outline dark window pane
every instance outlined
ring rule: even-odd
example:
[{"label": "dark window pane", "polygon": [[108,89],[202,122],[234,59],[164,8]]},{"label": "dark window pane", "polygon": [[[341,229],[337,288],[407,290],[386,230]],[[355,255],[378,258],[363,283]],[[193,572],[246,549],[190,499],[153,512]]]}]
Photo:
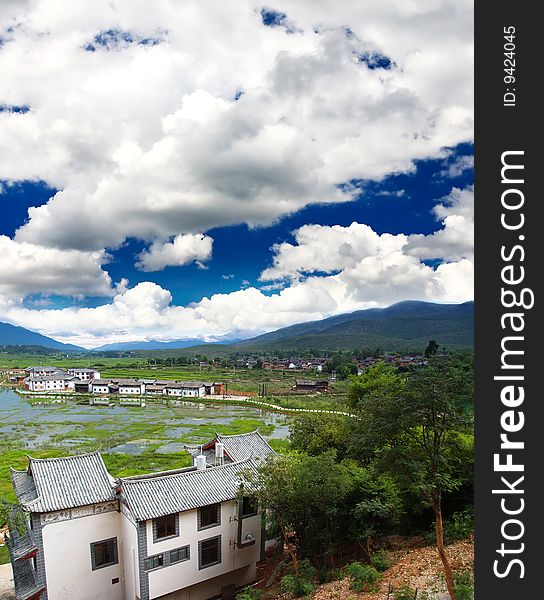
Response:
[{"label": "dark window pane", "polygon": [[189,559],[189,546],[183,546],[185,547],[178,548],[170,551],[170,563],[180,562]]},{"label": "dark window pane", "polygon": [[242,516],[248,516],[257,514],[257,504],[254,498],[248,497],[243,497]]},{"label": "dark window pane", "polygon": [[157,540],[177,535],[177,514],[160,517],[154,520],[155,530],[155,539]]},{"label": "dark window pane", "polygon": [[209,527],[220,524],[220,504],[215,504],[213,505],[206,506],[199,509],[199,528],[204,528]]},{"label": "dark window pane", "polygon": [[221,563],[221,537],[217,535],[217,537],[199,542],[199,556],[200,568],[202,568],[216,564]]},{"label": "dark window pane", "polygon": [[93,570],[118,563],[117,548],[117,538],[112,538],[107,540],[91,543],[91,558]]},{"label": "dark window pane", "polygon": [[149,570],[157,568],[163,566],[163,554],[159,554],[145,559],[144,568],[147,570]]}]

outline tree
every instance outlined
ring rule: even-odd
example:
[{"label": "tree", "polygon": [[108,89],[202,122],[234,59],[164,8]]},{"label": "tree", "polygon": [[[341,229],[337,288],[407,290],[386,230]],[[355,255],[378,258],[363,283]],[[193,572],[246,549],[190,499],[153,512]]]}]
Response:
[{"label": "tree", "polygon": [[386,468],[418,495],[434,511],[436,542],[438,551],[442,562],[448,590],[452,600],[457,600],[451,566],[445,549],[442,512],[443,493],[455,490],[461,485],[457,467],[466,455],[467,448],[466,437],[472,433],[472,417],[468,408],[472,394],[472,371],[463,364],[451,359],[434,359],[426,366],[400,376],[391,366],[378,365],[365,371],[364,375],[354,381],[350,390],[350,399],[353,410],[359,413],[359,437],[364,446],[373,450],[382,466]]},{"label": "tree", "polygon": [[248,476],[248,488],[253,490],[268,519],[268,529],[279,532],[286,548],[292,559],[294,573],[297,578],[300,559],[310,559],[320,567],[330,560],[345,528],[345,500],[352,487],[352,479],[347,468],[336,460],[336,453],[332,450],[316,456],[277,456],[268,461],[260,468],[256,477]]},{"label": "tree", "polygon": [[348,466],[352,480],[352,491],[347,499],[349,519],[348,530],[351,539],[365,550],[368,559],[371,559],[371,551],[375,537],[392,531],[398,525],[403,507],[399,486],[389,474],[376,472],[374,468],[367,468],[353,463]]},{"label": "tree", "polygon": [[331,449],[336,449],[339,460],[348,457],[351,432],[351,423],[349,418],[340,415],[322,414],[309,414],[298,416],[290,426],[290,442],[293,449],[313,456],[321,454]]},{"label": "tree", "polygon": [[439,344],[434,340],[430,340],[424,352],[425,357],[430,357],[436,355],[437,352],[439,348]]}]

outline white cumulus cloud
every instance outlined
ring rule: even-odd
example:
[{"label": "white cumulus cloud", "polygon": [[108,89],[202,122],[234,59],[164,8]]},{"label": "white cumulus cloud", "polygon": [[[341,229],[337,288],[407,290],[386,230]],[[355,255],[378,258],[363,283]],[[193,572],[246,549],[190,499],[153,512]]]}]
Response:
[{"label": "white cumulus cloud", "polygon": [[138,255],[135,266],[140,270],[146,272],[158,271],[170,266],[182,266],[195,262],[202,267],[203,262],[211,258],[212,252],[213,240],[211,237],[201,234],[180,234],[171,241],[166,243],[154,242],[149,248]]}]

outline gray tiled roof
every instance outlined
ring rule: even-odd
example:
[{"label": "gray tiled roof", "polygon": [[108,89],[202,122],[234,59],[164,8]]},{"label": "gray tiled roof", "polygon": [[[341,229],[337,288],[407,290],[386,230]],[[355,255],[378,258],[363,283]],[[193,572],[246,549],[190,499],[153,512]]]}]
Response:
[{"label": "gray tiled roof", "polygon": [[34,382],[59,381],[60,380],[73,380],[78,379],[71,375],[67,375],[63,372],[56,375],[34,376],[27,378],[27,381]]},{"label": "gray tiled roof", "polygon": [[97,503],[115,500],[113,485],[113,480],[107,471],[99,452],[95,452],[88,454],[61,458],[45,459],[36,459],[29,457],[29,465],[27,471],[10,470],[15,491],[22,506],[30,512],[49,512]]},{"label": "gray tiled roof", "polygon": [[36,597],[46,588],[37,582],[35,573],[29,561],[27,560],[19,562],[14,561],[12,564],[15,592],[15,598],[18,600],[31,600]]},{"label": "gray tiled roof", "polygon": [[239,491],[243,472],[248,470],[255,471],[255,464],[250,460],[199,470],[193,469],[186,471],[163,474],[141,478],[128,478],[120,479],[121,493],[121,498],[137,521],[142,521],[234,499]]},{"label": "gray tiled roof", "polygon": [[113,378],[111,381],[116,384],[124,386],[131,386],[140,387],[142,382],[141,381],[141,380],[130,378]]},{"label": "gray tiled roof", "polygon": [[217,435],[217,441],[224,444],[225,451],[233,461],[239,461],[251,458],[261,460],[266,458],[275,452],[261,435],[257,429],[256,431],[245,434],[231,435]]},{"label": "gray tiled roof", "polygon": [[226,435],[217,435],[215,439],[202,445],[185,445],[186,450],[194,457],[202,453],[206,457],[208,464],[214,464],[215,454],[215,442],[223,442],[226,455],[225,459],[234,462],[245,460],[251,458],[258,461],[264,459],[275,452],[261,435],[258,430],[252,432],[244,434]]},{"label": "gray tiled roof", "polygon": [[171,381],[167,383],[166,387],[173,389],[196,389],[201,388],[204,384],[197,382],[183,382],[177,381],[173,382]]}]

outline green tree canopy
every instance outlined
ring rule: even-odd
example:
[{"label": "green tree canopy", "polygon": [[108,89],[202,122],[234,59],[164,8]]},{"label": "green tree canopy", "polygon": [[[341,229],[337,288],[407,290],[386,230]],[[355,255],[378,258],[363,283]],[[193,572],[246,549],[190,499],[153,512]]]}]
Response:
[{"label": "green tree canopy", "polygon": [[352,383],[349,396],[352,409],[358,413],[359,444],[373,452],[380,464],[417,494],[419,498],[434,510],[437,545],[443,564],[450,597],[456,600],[452,572],[444,547],[442,515],[442,493],[457,489],[462,483],[459,477],[459,466],[471,451],[472,427],[471,401],[472,397],[472,371],[466,364],[453,359],[434,359],[426,366],[401,374],[386,365],[377,365],[367,370]]}]

